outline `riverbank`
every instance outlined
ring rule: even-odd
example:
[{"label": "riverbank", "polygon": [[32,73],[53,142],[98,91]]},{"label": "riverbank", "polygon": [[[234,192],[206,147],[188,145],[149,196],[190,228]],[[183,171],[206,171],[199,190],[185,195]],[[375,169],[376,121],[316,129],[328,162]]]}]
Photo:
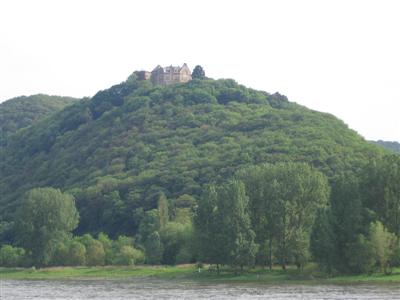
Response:
[{"label": "riverbank", "polygon": [[60,267],[37,269],[32,268],[28,269],[18,268],[0,268],[0,279],[7,279],[41,280],[60,279],[112,279],[147,278],[169,279],[219,282],[267,283],[284,283],[319,284],[323,283],[330,284],[378,283],[400,283],[400,268],[395,269],[391,275],[385,275],[378,273],[370,275],[350,275],[327,278],[315,268],[311,266],[300,272],[294,268],[290,268],[283,270],[276,268],[271,271],[259,268],[253,269],[242,274],[236,275],[229,271],[223,270],[219,276],[216,272],[210,272],[205,268],[199,271],[195,265],[181,265],[177,266],[134,266],[130,267],[118,266],[92,267]]}]

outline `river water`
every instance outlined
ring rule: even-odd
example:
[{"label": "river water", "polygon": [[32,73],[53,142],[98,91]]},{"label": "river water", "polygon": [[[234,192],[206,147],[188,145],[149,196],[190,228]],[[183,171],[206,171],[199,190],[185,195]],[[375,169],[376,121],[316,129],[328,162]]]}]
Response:
[{"label": "river water", "polygon": [[374,299],[378,300],[391,299],[400,299],[400,285],[276,285],[220,283],[216,284],[192,282],[182,282],[167,280],[145,279],[131,279],[129,280],[66,280],[62,281],[56,280],[0,280],[0,300],[13,300],[36,299],[48,300],[63,299],[105,300],[134,299],[224,299],[305,299],[309,300],[318,299]]}]

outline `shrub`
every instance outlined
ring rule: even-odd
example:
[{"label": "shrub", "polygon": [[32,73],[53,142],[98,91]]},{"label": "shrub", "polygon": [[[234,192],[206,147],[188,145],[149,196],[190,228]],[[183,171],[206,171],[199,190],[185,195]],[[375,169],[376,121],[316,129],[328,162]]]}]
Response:
[{"label": "shrub", "polygon": [[0,250],[0,266],[7,267],[19,267],[23,265],[25,257],[25,250],[22,248],[13,247],[10,245],[3,245]]}]

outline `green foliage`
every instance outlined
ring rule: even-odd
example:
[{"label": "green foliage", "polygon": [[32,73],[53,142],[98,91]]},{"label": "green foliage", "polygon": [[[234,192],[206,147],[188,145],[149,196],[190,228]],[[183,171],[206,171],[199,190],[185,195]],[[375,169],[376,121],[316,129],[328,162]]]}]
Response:
[{"label": "green foliage", "polygon": [[26,97],[27,96],[22,96],[5,101],[0,104],[0,146],[5,145],[8,138],[20,129],[34,124],[40,120],[56,112],[61,110],[65,107],[74,103],[78,99],[67,97],[51,96],[39,94]]},{"label": "green foliage", "polygon": [[360,186],[359,179],[353,174],[343,174],[337,177],[332,184],[331,201],[332,225],[332,229],[335,234],[335,250],[330,254],[338,271],[343,272],[359,272],[362,268],[361,266],[351,267],[353,256],[357,256],[352,248],[354,244],[362,247],[365,237],[368,233],[368,224],[370,223],[368,211],[362,205],[362,200],[360,192]]},{"label": "green foliage", "polygon": [[279,260],[283,268],[290,262],[296,263],[300,268],[307,261],[309,236],[318,210],[326,205],[328,201],[329,189],[326,177],[321,173],[305,164],[299,163],[281,163],[273,165],[264,165],[248,168],[238,172],[237,177],[244,181],[250,201],[249,205],[252,219],[252,225],[255,230],[257,242],[261,244],[269,243],[269,263],[272,264],[273,247],[275,243],[275,255]]},{"label": "green foliage", "polygon": [[103,244],[102,245],[105,253],[105,264],[108,265],[113,263],[114,261],[115,252],[113,246],[114,248],[114,244],[113,241],[109,238],[107,234],[103,233],[99,233],[98,237],[98,241]]},{"label": "green foliage", "polygon": [[96,240],[91,240],[86,247],[86,264],[89,266],[100,266],[105,264],[105,252],[102,243]]},{"label": "green foliage", "polygon": [[68,264],[69,256],[69,249],[71,241],[70,238],[65,239],[67,240],[62,241],[60,240],[56,242],[54,253],[51,260],[50,265],[61,266],[63,266]]},{"label": "green foliage", "polygon": [[216,186],[212,185],[206,187],[203,196],[199,199],[197,211],[194,220],[194,228],[196,240],[196,248],[199,261],[218,265],[226,262],[226,253],[225,249],[226,243],[226,236],[224,233],[224,229],[222,220],[220,216],[220,212],[217,208],[218,204],[218,194]]},{"label": "green foliage", "polygon": [[45,266],[49,264],[54,253],[57,242],[65,239],[78,224],[79,216],[75,206],[74,199],[71,195],[62,193],[61,191],[51,188],[37,188],[29,191],[26,196],[18,212],[16,223],[16,234],[19,244],[31,251],[31,258],[35,266]]},{"label": "green foliage", "polygon": [[25,256],[25,250],[21,248],[13,247],[10,245],[3,245],[0,249],[0,266],[5,267],[21,267],[24,265],[26,257]]},{"label": "green foliage", "polygon": [[12,244],[14,241],[14,222],[0,221],[0,244]]},{"label": "green foliage", "polygon": [[[342,122],[330,115],[309,110],[289,101],[283,96],[249,89],[231,80],[193,80],[187,83],[163,87],[153,86],[148,81],[136,81],[134,76],[127,81],[100,92],[91,99],[77,102],[15,134],[5,147],[0,148],[1,166],[0,184],[2,195],[0,202],[0,216],[10,222],[24,192],[35,186],[58,186],[75,196],[81,219],[77,234],[105,232],[114,238],[122,234],[135,235],[144,215],[139,212],[157,208],[158,195],[162,191],[171,202],[186,194],[198,200],[204,186],[211,182],[220,184],[240,169],[246,166],[287,161],[300,161],[309,163],[330,177],[340,171],[357,169],[367,162],[367,158],[379,157],[384,151],[366,142]],[[170,209],[171,218],[175,212]]]},{"label": "green foliage", "polygon": [[394,258],[398,245],[398,238],[392,233],[388,232],[386,228],[378,221],[370,224],[369,234],[369,238],[375,254],[376,259],[379,265],[382,272],[386,274],[391,273],[391,269]]},{"label": "green foliage", "polygon": [[201,66],[200,65],[196,65],[192,73],[192,79],[205,79],[205,72]]},{"label": "green foliage", "polygon": [[363,205],[371,210],[375,213],[378,220],[390,231],[400,236],[400,155],[389,155],[373,161],[363,169],[362,183],[362,189],[360,192],[363,198]]},{"label": "green foliage", "polygon": [[[231,80],[208,80],[198,66],[191,82],[163,87],[130,76],[127,81],[97,93],[93,98],[79,101],[41,120],[23,120],[15,126],[10,115],[1,130],[7,127],[6,142],[0,141],[0,188],[0,243],[22,245],[33,265],[88,265],[153,263],[187,263],[195,259],[217,265],[228,264],[237,269],[257,263],[263,264],[280,262],[283,267],[292,262],[302,269],[311,256],[329,272],[372,272],[377,261],[386,274],[400,259],[398,237],[400,233],[400,159],[398,155],[384,156],[385,150],[370,144],[333,116],[309,110],[289,101],[279,93],[271,94],[246,88]],[[14,248],[4,250],[8,262],[15,265]],[[68,194],[49,188],[30,189],[37,186],[61,187]],[[331,198],[328,204],[328,177],[332,188]],[[16,99],[11,110],[13,115],[19,108]],[[74,205],[74,197],[81,217],[78,229],[78,214]],[[71,231],[81,236],[72,238]]]},{"label": "green foliage", "polygon": [[349,247],[346,248],[347,253],[348,265],[348,269],[353,273],[358,273],[356,274],[365,273],[372,273],[374,269],[376,261],[374,255],[374,250],[370,241],[362,234],[358,234],[355,238],[354,241],[349,244]]},{"label": "green foliage", "polygon": [[249,201],[245,191],[245,186],[243,182],[234,180],[221,188],[219,192],[220,197],[218,203],[217,208],[220,212],[220,219],[221,217],[225,228],[227,236],[227,250],[228,263],[235,268],[240,267],[242,271],[244,266],[253,266],[255,257],[258,247],[258,245],[254,243],[255,234],[251,227],[251,223],[248,206]]},{"label": "green foliage", "polygon": [[[181,254],[180,259],[181,261],[184,257],[184,254],[187,254],[190,245],[192,234],[192,227],[191,223],[184,224],[175,222],[169,222],[160,232],[161,240],[163,244],[164,249],[162,262],[165,264],[174,264],[177,262],[177,258],[178,254]],[[186,263],[190,262],[191,257],[189,257],[188,261],[183,261]]]},{"label": "green foliage", "polygon": [[395,153],[400,153],[400,143],[396,142],[392,142],[379,140],[377,141],[370,141],[370,142],[378,145],[381,146],[386,149],[391,151]]},{"label": "green foliage", "polygon": [[375,160],[360,170],[360,175],[353,173],[346,173],[336,177],[332,182],[332,189],[330,207],[321,213],[314,226],[311,242],[311,250],[316,261],[329,272],[336,270],[342,273],[358,273],[373,272],[377,263],[380,267],[381,271],[389,274],[392,266],[398,264],[398,254],[399,244],[397,235],[399,210],[398,185],[398,170],[400,165],[399,160],[396,156],[386,156],[379,160]]},{"label": "green foliage", "polygon": [[253,265],[258,246],[254,241],[255,233],[251,228],[251,224],[248,205],[248,198],[245,193],[245,187],[243,183],[239,181],[234,180],[218,188],[210,186],[199,203],[198,211],[195,220],[196,230],[199,248],[198,248],[200,259],[205,262],[217,264],[229,264],[235,268]]},{"label": "green foliage", "polygon": [[159,233],[156,230],[149,235],[144,244],[145,248],[145,252],[146,262],[149,264],[160,264],[161,262],[164,250],[163,245],[161,241]]},{"label": "green foliage", "polygon": [[117,260],[118,264],[127,265],[133,265],[137,264],[144,263],[145,259],[144,253],[141,251],[131,246],[123,246],[120,250],[120,252]]},{"label": "green foliage", "polygon": [[159,220],[160,228],[163,229],[165,228],[169,220],[169,216],[168,205],[167,198],[166,200],[165,194],[162,193],[159,198],[158,203],[158,208]]},{"label": "green foliage", "polygon": [[319,210],[315,221],[310,239],[310,248],[313,258],[328,274],[332,274],[334,270],[335,266],[336,237],[335,233],[333,229],[333,223],[331,211],[329,208]]},{"label": "green foliage", "polygon": [[68,265],[72,266],[76,266],[85,265],[86,263],[86,249],[85,245],[76,240],[75,240],[71,242],[69,249],[67,264]]},{"label": "green foliage", "polygon": [[141,223],[140,224],[139,231],[139,235],[142,242],[145,242],[149,236],[155,232],[160,230],[160,221],[159,214],[157,209],[152,209],[154,210],[147,211]]}]

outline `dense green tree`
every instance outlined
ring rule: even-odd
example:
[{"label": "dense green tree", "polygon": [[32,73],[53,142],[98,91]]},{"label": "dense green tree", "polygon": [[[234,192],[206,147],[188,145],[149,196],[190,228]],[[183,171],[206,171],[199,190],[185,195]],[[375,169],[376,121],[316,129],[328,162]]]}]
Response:
[{"label": "dense green tree", "polygon": [[26,257],[25,256],[25,250],[21,248],[13,247],[10,245],[3,245],[0,249],[0,266],[5,267],[20,267],[24,265]]},{"label": "dense green tree", "polygon": [[248,198],[245,193],[244,183],[234,180],[218,188],[210,186],[200,202],[195,220],[195,225],[198,242],[198,248],[200,259],[207,262],[216,264],[219,272],[219,265],[224,264],[229,264],[236,268],[253,265],[258,245],[254,243],[255,233],[251,228],[251,224],[248,205]]},{"label": "dense green tree", "polygon": [[394,257],[396,249],[398,245],[398,238],[392,233],[388,232],[386,228],[378,221],[370,224],[369,233],[369,237],[372,247],[374,251],[375,257],[379,265],[382,272],[386,274],[391,273],[392,261]]},{"label": "dense green tree", "polygon": [[268,262],[272,269],[272,250],[273,228],[274,223],[273,219],[272,198],[267,196],[268,191],[266,182],[267,183],[272,181],[274,175],[270,172],[266,172],[264,167],[258,166],[254,166],[242,170],[237,173],[237,177],[241,179],[245,183],[246,189],[246,193],[249,198],[249,207],[252,225],[252,228],[256,235],[255,240],[260,246],[257,256],[257,263],[264,265]]},{"label": "dense green tree", "polygon": [[78,266],[85,265],[86,263],[86,250],[85,245],[76,240],[75,240],[70,243],[69,251],[67,265],[74,266]]},{"label": "dense green tree", "polygon": [[[165,264],[176,264],[177,260],[177,257],[180,253],[180,260],[185,259],[185,255],[189,254],[192,238],[193,233],[191,219],[188,223],[172,222],[167,223],[166,227],[161,230],[160,234],[162,243],[164,247],[163,258],[162,262]],[[186,262],[189,262],[191,259],[191,254],[190,256]]]},{"label": "dense green tree", "polygon": [[394,142],[378,140],[379,141],[369,141],[372,143],[376,144],[389,150],[395,153],[400,153],[400,143],[398,142]]},{"label": "dense green tree", "polygon": [[142,263],[145,261],[145,257],[143,252],[140,250],[136,249],[132,246],[127,246],[127,245],[120,248],[117,258],[116,263],[122,265],[133,265],[137,264]]},{"label": "dense green tree", "polygon": [[310,236],[309,232],[297,230],[290,241],[290,256],[291,254],[290,261],[293,262],[297,267],[297,268],[302,270],[309,260],[311,255],[310,252]]},{"label": "dense green tree", "polygon": [[54,113],[61,110],[65,107],[74,103],[77,99],[68,97],[52,96],[41,94],[37,94],[37,95],[17,97],[3,102],[0,105],[0,146],[6,144],[8,138],[17,131],[22,128],[29,126]]},{"label": "dense green tree", "polygon": [[134,239],[133,237],[123,236],[119,236],[114,242],[114,247],[118,249],[120,249],[125,246],[134,246]]},{"label": "dense green tree", "polygon": [[[335,251],[332,252],[334,264],[336,269],[341,272],[356,271],[357,272],[363,268],[358,265],[355,271],[348,267],[351,265],[350,260],[354,257],[353,252],[353,248],[354,243],[361,247],[367,242],[364,243],[365,237],[368,233],[369,216],[368,212],[362,205],[359,183],[359,179],[353,174],[348,173],[337,177],[332,183],[331,200],[332,224],[332,229],[335,234]],[[361,233],[363,236],[359,237]]]},{"label": "dense green tree", "polygon": [[370,241],[362,234],[358,234],[352,242],[350,242],[348,247],[346,247],[346,256],[348,265],[347,267],[350,272],[355,273],[372,273],[375,267],[376,262],[374,254],[374,249]]},{"label": "dense green tree", "polygon": [[228,245],[226,245],[228,261],[230,265],[236,268],[239,267],[242,271],[244,266],[253,266],[258,246],[254,241],[255,235],[254,231],[251,228],[251,223],[248,205],[248,198],[245,192],[245,186],[242,181],[233,180],[219,189],[218,202],[218,208],[220,212],[220,218],[222,218],[224,226],[226,229]]},{"label": "dense green tree", "polygon": [[218,208],[218,195],[216,186],[212,185],[206,187],[203,196],[199,199],[197,211],[194,219],[194,223],[196,242],[196,250],[200,261],[218,265],[216,266],[219,273],[219,265],[226,263],[226,253],[227,237],[221,216],[220,210]]},{"label": "dense green tree", "polygon": [[304,164],[298,164],[290,163],[288,164],[278,164],[277,177],[277,183],[273,184],[272,187],[276,205],[272,206],[277,209],[278,217],[273,219],[277,222],[276,230],[278,247],[278,251],[283,269],[291,256],[291,252],[296,247],[290,247],[291,244],[296,245],[296,239],[305,235],[309,235],[316,216],[317,210],[323,207],[327,204],[329,192],[327,180],[321,173]]},{"label": "dense green tree", "polygon": [[375,212],[377,219],[381,222],[392,232],[399,236],[400,234],[400,155],[389,155],[373,161],[363,169],[363,176],[361,184],[362,189],[363,203],[364,205]]},{"label": "dense green tree", "polygon": [[163,245],[161,241],[159,233],[156,231],[152,233],[151,233],[147,239],[146,240],[144,245],[145,247],[145,252],[146,262],[149,264],[160,264],[162,259],[164,248],[163,250]]},{"label": "dense green tree", "polygon": [[248,168],[239,172],[237,176],[245,182],[247,193],[250,199],[250,205],[253,226],[256,230],[257,240],[261,244],[269,243],[269,264],[272,265],[273,243],[276,243],[276,256],[284,269],[292,257],[300,268],[308,256],[308,243],[310,232],[316,216],[317,210],[323,207],[327,204],[329,192],[328,182],[325,176],[316,170],[305,164],[299,163],[280,163],[273,165],[267,165]]},{"label": "dense green tree", "polygon": [[159,220],[160,228],[163,229],[164,229],[167,224],[169,220],[169,216],[168,203],[167,199],[164,193],[161,193],[158,200],[158,208]]},{"label": "dense green tree", "polygon": [[180,195],[175,201],[175,207],[180,208],[188,208],[193,210],[196,206],[197,204],[196,200],[193,196],[186,194],[182,194],[184,195]]},{"label": "dense green tree", "polygon": [[66,239],[63,241],[58,241],[56,244],[53,256],[51,261],[50,264],[56,266],[63,266],[68,265],[69,255],[69,250],[71,242],[71,239]]},{"label": "dense green tree", "polygon": [[69,236],[71,231],[77,227],[79,218],[78,212],[75,207],[74,198],[70,195],[63,193],[59,190],[51,188],[37,188],[29,191],[26,196],[18,212],[16,220],[16,229],[19,244],[30,251],[30,254],[33,264],[40,267],[49,264],[55,251],[56,241],[62,241]]},{"label": "dense green tree", "polygon": [[205,72],[201,66],[200,65],[196,65],[194,69],[193,68],[192,77],[194,79],[205,79]]},{"label": "dense green tree", "polygon": [[115,252],[113,248],[113,241],[109,238],[107,234],[103,233],[99,233],[98,237],[98,241],[101,243],[102,243],[105,254],[105,264],[108,265],[113,263],[115,256]]},{"label": "dense green tree", "polygon": [[[370,272],[373,259],[388,270],[396,261],[396,254],[387,262],[387,239],[381,237],[400,235],[399,156],[380,157],[386,152],[368,143],[339,120],[330,115],[311,111],[292,102],[279,93],[271,94],[246,88],[231,80],[210,80],[200,71],[191,82],[162,87],[130,77],[127,81],[100,92],[90,99],[80,101],[28,127],[15,132],[13,116],[9,115],[3,126],[11,128],[13,136],[0,146],[0,185],[2,192],[0,203],[0,243],[20,242],[36,265],[64,264],[74,245],[78,258],[70,260],[72,264],[85,264],[90,247],[104,250],[104,264],[115,263],[119,260],[129,264],[142,246],[153,261],[173,263],[191,261],[194,255],[201,261],[217,264],[230,264],[236,267],[252,264],[254,244],[260,244],[256,263],[295,263],[301,268],[309,258],[309,246],[316,261],[330,272]],[[76,234],[105,232],[109,236],[99,235],[97,241],[87,234],[71,241],[70,234],[74,226],[57,230],[56,221],[64,219],[52,213],[48,224],[38,217],[36,223],[21,230],[28,214],[39,216],[52,205],[33,205],[16,215],[14,228],[13,217],[22,195],[32,187],[45,185],[60,187],[76,197],[81,219]],[[238,170],[243,168],[235,177],[244,182],[248,199],[247,212],[236,204],[246,202],[239,191],[224,183]],[[331,205],[325,208],[328,191],[325,178],[313,168],[329,177],[332,187]],[[235,215],[235,220],[245,219],[246,213],[252,221],[238,224],[227,220]],[[370,229],[370,223],[380,221],[387,230]],[[126,237],[115,239],[122,234],[136,237],[138,245]],[[195,211],[193,234],[190,224]],[[215,183],[214,188],[205,188],[211,182]],[[16,121],[25,122],[17,113]],[[364,252],[364,261],[356,255]],[[301,161],[315,167],[295,163]],[[192,246],[193,235],[198,243]],[[375,249],[372,257],[369,249]]]},{"label": "dense green tree", "polygon": [[[312,165],[329,177],[344,171],[360,169],[370,159],[376,159],[385,151],[368,143],[339,120],[330,115],[313,111],[289,101],[284,96],[246,88],[232,80],[193,80],[187,83],[165,86],[152,86],[149,82],[132,79],[100,92],[90,99],[79,101],[15,133],[5,146],[0,148],[0,184],[2,195],[0,202],[0,216],[2,221],[11,222],[21,197],[27,190],[37,186],[57,186],[74,195],[82,219],[75,234],[90,233],[94,236],[103,231],[114,239],[121,234],[136,235],[144,212],[157,208],[158,195],[162,191],[170,201],[170,217],[175,215],[174,199],[186,194],[198,199],[202,193],[203,187],[211,182],[218,184],[231,177],[237,170],[247,166],[278,162],[301,161]],[[380,220],[389,230],[394,232],[391,226]]]},{"label": "dense green tree", "polygon": [[105,264],[105,252],[102,243],[94,239],[90,241],[89,242],[86,247],[86,264],[90,266],[100,266]]},{"label": "dense green tree", "polygon": [[310,238],[310,248],[313,258],[328,274],[332,274],[335,268],[335,259],[337,259],[335,255],[336,247],[336,236],[334,231],[331,210],[328,208],[319,210],[313,228]]},{"label": "dense green tree", "polygon": [[13,243],[15,238],[14,235],[14,222],[12,222],[0,221],[0,244],[11,244]]},{"label": "dense green tree", "polygon": [[160,221],[159,214],[157,209],[154,209],[146,212],[144,217],[140,224],[139,228],[140,242],[145,243],[147,239],[153,232],[161,230],[160,229]]}]

